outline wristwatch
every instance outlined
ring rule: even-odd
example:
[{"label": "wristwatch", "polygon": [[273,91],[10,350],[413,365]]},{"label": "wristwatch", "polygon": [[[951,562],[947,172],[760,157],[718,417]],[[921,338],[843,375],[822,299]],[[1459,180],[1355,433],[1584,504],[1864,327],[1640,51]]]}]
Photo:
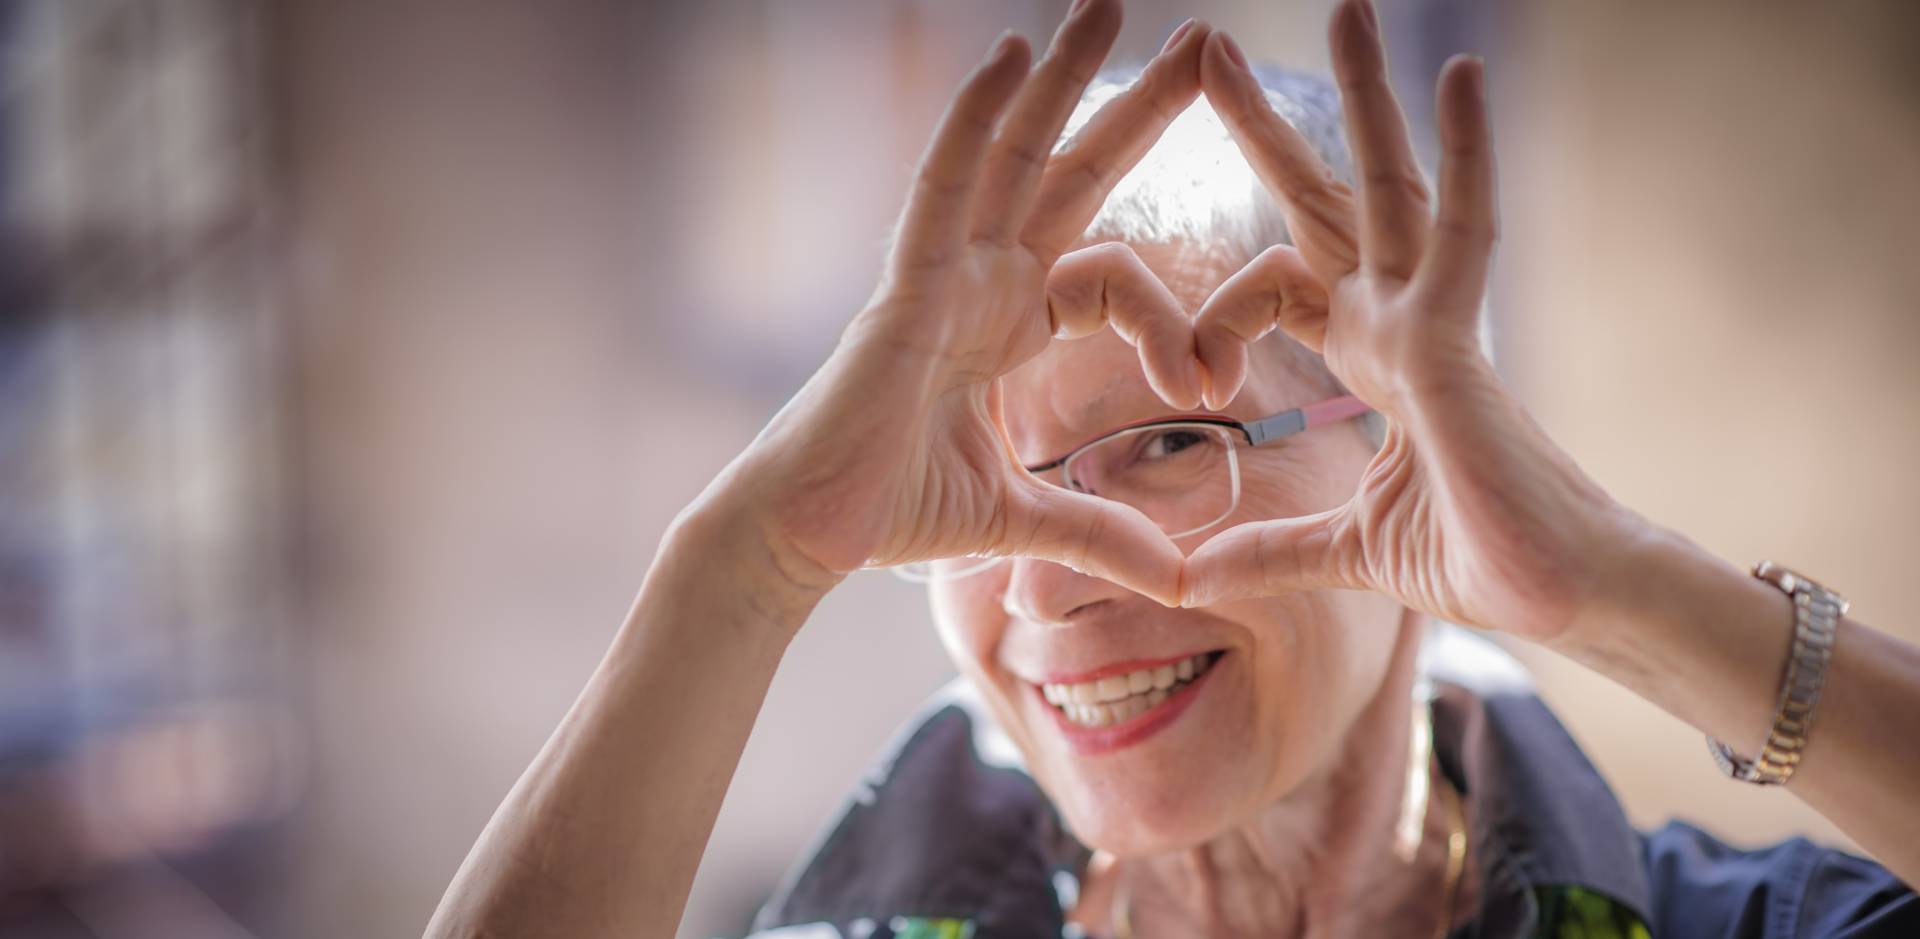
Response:
[{"label": "wristwatch", "polygon": [[1752,570],[1752,575],[1785,593],[1794,605],[1794,626],[1789,654],[1769,735],[1757,759],[1749,760],[1734,753],[1728,746],[1709,735],[1707,739],[1709,750],[1722,771],[1737,780],[1760,785],[1782,785],[1791,777],[1802,757],[1831,658],[1839,620],[1849,609],[1848,600],[1802,574],[1764,560]]}]

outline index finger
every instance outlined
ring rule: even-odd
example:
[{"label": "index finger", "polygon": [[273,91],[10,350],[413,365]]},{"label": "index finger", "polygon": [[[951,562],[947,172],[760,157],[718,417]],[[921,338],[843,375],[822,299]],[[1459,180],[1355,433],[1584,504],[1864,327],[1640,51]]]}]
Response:
[{"label": "index finger", "polygon": [[1428,194],[1411,145],[1405,121],[1388,80],[1386,57],[1375,10],[1366,0],[1348,0],[1336,11],[1330,28],[1334,70],[1341,92],[1354,162],[1361,189],[1363,253],[1367,266],[1401,276],[1408,276],[1421,255],[1430,220]]},{"label": "index finger", "polygon": [[1078,242],[1114,186],[1142,158],[1181,112],[1199,96],[1199,55],[1211,27],[1193,20],[1176,33],[1168,46],[1148,64],[1134,84],[1105,104],[1061,150],[1053,155],[1044,170],[1032,213],[1019,239],[1044,263],[1051,264]]},{"label": "index finger", "polygon": [[1202,58],[1202,81],[1210,102],[1252,168],[1281,207],[1292,240],[1314,272],[1324,283],[1333,284],[1358,267],[1360,256],[1351,189],[1341,182],[1307,139],[1275,110],[1237,45],[1223,31],[1208,42]]},{"label": "index finger", "polygon": [[974,238],[1008,245],[1020,233],[1055,143],[1088,84],[1094,79],[1121,27],[1121,6],[1112,0],[1081,0],[1061,25],[1052,44],[1010,106],[992,146],[974,209]]},{"label": "index finger", "polygon": [[1007,32],[991,48],[984,62],[969,74],[942,117],[920,163],[907,204],[899,220],[892,262],[910,267],[936,263],[957,252],[967,239],[965,220],[973,202],[979,176],[1002,112],[1027,77],[1029,49],[1019,37]]}]

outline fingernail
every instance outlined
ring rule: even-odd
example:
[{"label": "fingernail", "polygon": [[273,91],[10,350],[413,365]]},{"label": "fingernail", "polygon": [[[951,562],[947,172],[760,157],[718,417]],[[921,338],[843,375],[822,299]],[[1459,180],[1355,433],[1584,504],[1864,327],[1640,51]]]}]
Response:
[{"label": "fingernail", "polygon": [[1370,0],[1359,0],[1359,5],[1367,26],[1377,34],[1379,27],[1377,12]]},{"label": "fingernail", "polygon": [[1244,53],[1230,34],[1222,32],[1223,47],[1229,58],[1243,71],[1249,71],[1250,67]]},{"label": "fingernail", "polygon": [[1485,61],[1479,56],[1475,55],[1469,57],[1472,67],[1470,77],[1471,86],[1476,96],[1484,100],[1486,96],[1484,83],[1485,75]]},{"label": "fingernail", "polygon": [[1070,17],[1078,13],[1087,6],[1090,0],[1074,0],[1069,9],[1068,16]]},{"label": "fingernail", "polygon": [[990,48],[986,59],[987,63],[997,63],[1007,56],[1012,47],[1015,30],[1009,29],[1002,32]]},{"label": "fingernail", "polygon": [[1163,54],[1172,49],[1192,28],[1196,21],[1194,18],[1189,18],[1173,31],[1163,46],[1161,53]]}]

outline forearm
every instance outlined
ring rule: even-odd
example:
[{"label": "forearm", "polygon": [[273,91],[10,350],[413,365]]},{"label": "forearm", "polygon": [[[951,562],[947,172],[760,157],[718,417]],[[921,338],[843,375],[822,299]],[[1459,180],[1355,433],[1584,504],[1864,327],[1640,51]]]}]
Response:
[{"label": "forearm", "polygon": [[[1605,580],[1605,595],[1554,644],[1561,652],[1602,673],[1749,757],[1757,754],[1772,722],[1793,628],[1792,604],[1783,594],[1671,532],[1655,530]],[[1920,780],[1920,650],[1850,619],[1842,620],[1824,688],[1801,763],[1787,786],[1908,883],[1920,883],[1920,803],[1913,797]]]},{"label": "forearm", "polygon": [[582,694],[494,816],[460,869],[427,930],[433,936],[518,935],[610,935],[661,937],[672,936],[719,808],[784,649],[825,586],[798,587],[779,572],[749,522],[712,510],[687,514],[668,534],[625,623]]}]

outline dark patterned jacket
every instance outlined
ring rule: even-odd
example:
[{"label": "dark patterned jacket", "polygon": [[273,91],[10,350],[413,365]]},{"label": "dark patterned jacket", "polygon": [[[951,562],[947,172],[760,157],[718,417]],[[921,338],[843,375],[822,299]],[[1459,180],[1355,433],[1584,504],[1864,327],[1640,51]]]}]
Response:
[{"label": "dark patterned jacket", "polygon": [[[1909,887],[1870,861],[1797,838],[1755,850],[1736,849],[1682,822],[1645,834],[1632,828],[1608,786],[1536,694],[1518,664],[1495,646],[1456,627],[1443,627],[1427,643],[1422,666],[1431,683],[1434,747],[1442,769],[1467,799],[1470,848],[1482,882],[1479,915],[1455,936],[1511,939],[1522,937],[1724,939],[1820,937],[1920,939],[1920,901]],[[1078,935],[1064,920],[1090,857],[1022,766],[1017,752],[963,681],[938,694],[862,784],[808,858],[760,913],[752,939],[1055,939]]]}]

